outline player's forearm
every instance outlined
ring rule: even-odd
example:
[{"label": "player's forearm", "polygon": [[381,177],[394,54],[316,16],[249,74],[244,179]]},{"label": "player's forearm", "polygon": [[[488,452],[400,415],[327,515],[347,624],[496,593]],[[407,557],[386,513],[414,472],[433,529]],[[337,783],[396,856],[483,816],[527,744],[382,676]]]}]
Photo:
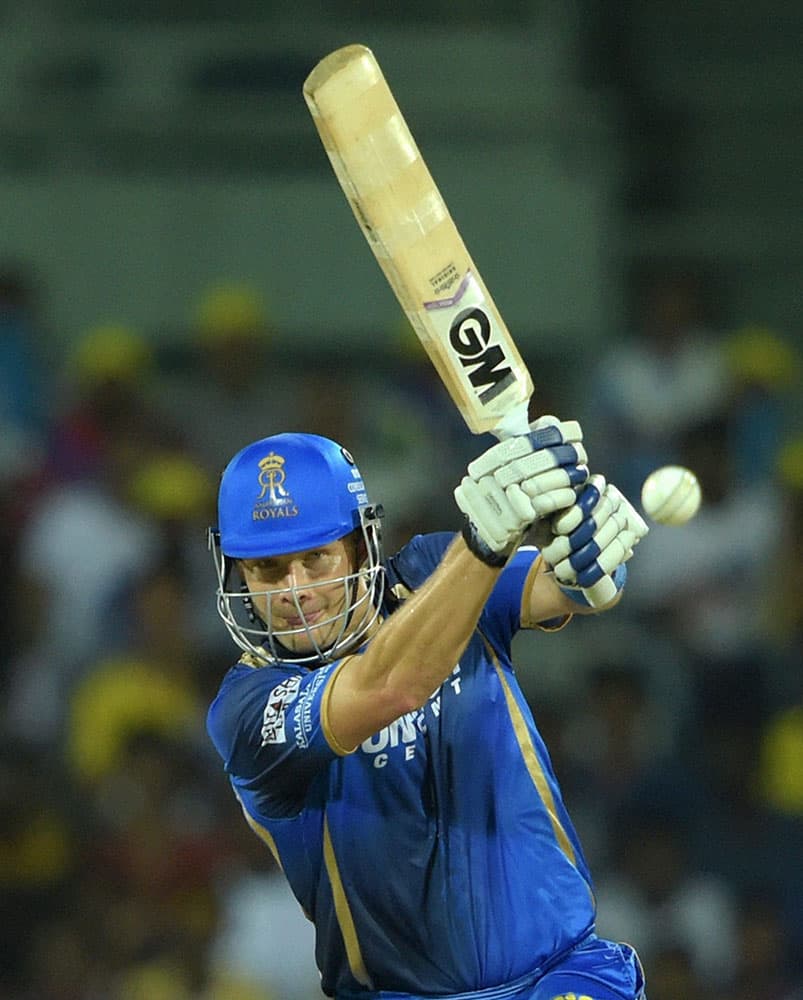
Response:
[{"label": "player's forearm", "polygon": [[468,550],[462,538],[458,538],[449,548],[441,564],[422,589],[405,602],[384,626],[371,648],[377,660],[370,668],[390,686],[406,693],[412,709],[423,704],[451,672],[462,654],[475,628],[481,612],[500,573],[500,569],[487,566]]},{"label": "player's forearm", "polygon": [[329,720],[334,735],[341,746],[352,747],[405,713],[422,706],[454,669],[468,642],[501,570],[487,566],[469,551],[462,538],[457,538],[447,551],[440,565],[421,589],[415,593],[383,624],[365,652],[348,660],[335,680],[329,701]]}]

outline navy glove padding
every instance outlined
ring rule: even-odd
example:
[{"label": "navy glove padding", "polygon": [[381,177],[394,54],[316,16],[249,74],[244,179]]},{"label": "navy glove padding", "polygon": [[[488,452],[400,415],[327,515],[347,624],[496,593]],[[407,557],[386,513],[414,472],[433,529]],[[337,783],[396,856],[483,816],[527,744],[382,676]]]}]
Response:
[{"label": "navy glove padding", "polygon": [[542,556],[551,565],[563,590],[579,603],[597,607],[610,602],[625,583],[626,575],[625,564],[632,555],[634,548],[650,529],[630,503],[613,484],[608,484],[601,475],[593,475],[577,496],[575,502],[569,509],[554,516],[549,524],[554,538],[542,547]]},{"label": "navy glove padding", "polygon": [[576,421],[560,422],[554,417],[543,417],[533,423],[528,434],[510,438],[496,444],[469,465],[466,475],[455,491],[455,498],[467,521],[463,534],[470,548],[484,561],[492,565],[502,565],[519,544],[525,532],[538,520],[572,505],[576,500],[576,490],[589,478],[580,426]]}]

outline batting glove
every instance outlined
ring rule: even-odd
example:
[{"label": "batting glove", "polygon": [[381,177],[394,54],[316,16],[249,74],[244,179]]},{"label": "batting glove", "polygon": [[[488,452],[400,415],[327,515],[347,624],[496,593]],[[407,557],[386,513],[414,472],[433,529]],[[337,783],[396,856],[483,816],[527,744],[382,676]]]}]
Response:
[{"label": "batting glove", "polygon": [[625,565],[639,541],[648,533],[648,526],[621,492],[599,475],[592,475],[570,508],[551,519],[550,527],[555,537],[541,549],[542,556],[553,569],[562,591],[579,603],[587,606],[598,607],[608,604],[624,586],[627,575]]},{"label": "batting glove", "polygon": [[470,549],[482,560],[492,566],[502,566],[522,540],[524,533],[538,520],[570,506],[577,500],[576,490],[588,480],[587,456],[582,444],[582,431],[577,421],[562,422],[551,416],[540,418],[531,425],[529,433],[501,441],[469,464],[466,475],[455,491],[457,505],[466,517],[463,534]]}]

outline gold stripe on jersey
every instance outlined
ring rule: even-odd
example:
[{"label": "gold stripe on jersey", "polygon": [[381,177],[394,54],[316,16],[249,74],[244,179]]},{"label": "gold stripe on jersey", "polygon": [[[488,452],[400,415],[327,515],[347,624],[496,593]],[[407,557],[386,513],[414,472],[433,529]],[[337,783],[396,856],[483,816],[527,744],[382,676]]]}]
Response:
[{"label": "gold stripe on jersey", "polygon": [[324,861],[332,890],[335,912],[345,947],[351,973],[360,984],[371,989],[372,984],[363,960],[354,922],[339,872],[326,816],[324,816],[323,839],[323,847]]},{"label": "gold stripe on jersey", "polygon": [[547,624],[532,620],[531,608],[532,591],[539,573],[543,571],[544,561],[540,553],[533,562],[527,574],[522,591],[520,614],[521,627],[528,630],[536,629],[548,632],[560,631],[572,620],[572,614],[568,613],[551,620],[551,623]]},{"label": "gold stripe on jersey", "polygon": [[332,732],[329,716],[329,702],[335,680],[345,664],[351,657],[347,656],[340,661],[326,682],[326,688],[321,699],[321,725],[323,734],[328,744],[333,751],[340,756],[346,756],[354,752],[356,747],[350,749],[342,746]]},{"label": "gold stripe on jersey", "polygon": [[235,790],[235,795],[241,807],[247,823],[254,833],[266,844],[280,869],[282,869],[281,859],[273,837],[270,832],[253,818],[243,804],[242,800]]},{"label": "gold stripe on jersey", "polygon": [[524,629],[533,629],[537,624],[531,620],[530,607],[532,592],[535,581],[543,562],[543,557],[539,554],[534,560],[526,576],[522,592],[520,612],[521,627]]},{"label": "gold stripe on jersey", "polygon": [[547,811],[558,845],[571,862],[576,867],[576,855],[572,844],[563,827],[557,814],[554,798],[531,738],[524,717],[490,643],[483,637],[496,672],[502,686],[514,731],[528,772]]}]

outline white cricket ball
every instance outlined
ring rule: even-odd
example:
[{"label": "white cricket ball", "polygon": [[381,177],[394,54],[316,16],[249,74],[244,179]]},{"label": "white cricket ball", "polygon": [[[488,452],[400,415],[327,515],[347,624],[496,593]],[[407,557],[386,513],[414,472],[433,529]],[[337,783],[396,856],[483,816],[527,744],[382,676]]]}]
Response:
[{"label": "white cricket ball", "polygon": [[669,464],[654,471],[646,478],[642,487],[641,498],[643,511],[653,520],[662,524],[676,526],[686,524],[697,512],[701,503],[701,489],[696,475],[687,468]]}]

